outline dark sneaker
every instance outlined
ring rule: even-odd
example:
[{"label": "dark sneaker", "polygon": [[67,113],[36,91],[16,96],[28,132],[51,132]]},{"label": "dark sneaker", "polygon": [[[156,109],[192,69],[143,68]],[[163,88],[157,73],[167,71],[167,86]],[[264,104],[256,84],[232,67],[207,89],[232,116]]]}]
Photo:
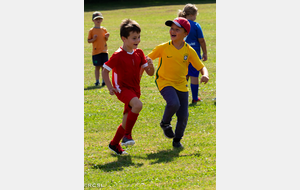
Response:
[{"label": "dark sneaker", "polygon": [[173,141],[173,147],[175,148],[179,148],[183,149],[184,148],[182,144],[179,142],[181,141],[177,142]]},{"label": "dark sneaker", "polygon": [[96,81],[95,86],[97,86],[101,83],[97,82]]},{"label": "dark sneaker", "polygon": [[125,135],[123,138],[121,145],[124,146],[131,146],[135,144],[135,142],[132,138],[131,135]]},{"label": "dark sneaker", "polygon": [[193,104],[194,104],[200,101],[201,102],[202,101],[199,97],[198,100],[194,100],[193,98],[192,103]]},{"label": "dark sneaker", "polygon": [[109,145],[109,149],[115,152],[117,155],[128,154],[126,151],[124,151],[120,145],[121,144],[115,145],[111,145],[111,142]]},{"label": "dark sneaker", "polygon": [[102,86],[105,86],[105,82],[102,82]]},{"label": "dark sneaker", "polygon": [[160,125],[164,132],[164,135],[168,138],[174,138],[175,136],[173,130],[172,131],[172,126],[170,124],[166,124],[161,121]]}]

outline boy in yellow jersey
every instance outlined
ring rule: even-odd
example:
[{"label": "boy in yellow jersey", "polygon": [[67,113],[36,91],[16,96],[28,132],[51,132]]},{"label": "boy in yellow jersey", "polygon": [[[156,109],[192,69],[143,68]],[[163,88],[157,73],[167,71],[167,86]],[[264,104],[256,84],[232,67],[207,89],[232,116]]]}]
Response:
[{"label": "boy in yellow jersey", "polygon": [[[90,29],[88,36],[88,43],[92,43],[93,45],[92,56],[93,64],[95,67],[95,75],[96,81],[95,85],[97,86],[101,83],[99,81],[100,75],[100,67],[103,71],[103,64],[108,61],[108,52],[107,45],[106,41],[108,41],[109,35],[108,31],[102,26],[101,25],[103,18],[102,14],[99,12],[94,12],[92,18],[93,21],[95,25],[94,27]],[[102,87],[103,85],[104,87],[105,83],[102,76]]]},{"label": "boy in yellow jersey", "polygon": [[[170,41],[156,46],[148,56],[153,60],[159,57],[158,69],[157,67],[155,82],[161,94],[166,101],[166,105],[163,117],[160,125],[163,130],[166,137],[173,138],[173,147],[178,148],[184,148],[180,142],[184,134],[188,119],[188,84],[186,78],[189,63],[191,63],[202,75],[200,82],[206,84],[209,79],[207,70],[203,63],[202,63],[194,49],[183,40],[188,34],[190,30],[190,25],[187,19],[180,17],[173,20],[174,21],[168,20],[164,24],[171,27],[169,32],[171,39]],[[173,132],[171,124],[172,117],[176,112],[177,122],[175,132]]]}]

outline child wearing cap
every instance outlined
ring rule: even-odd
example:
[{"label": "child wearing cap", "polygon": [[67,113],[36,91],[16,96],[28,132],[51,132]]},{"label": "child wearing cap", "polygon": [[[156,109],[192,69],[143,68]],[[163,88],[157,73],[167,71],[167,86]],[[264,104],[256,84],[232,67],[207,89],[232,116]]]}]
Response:
[{"label": "child wearing cap", "polygon": [[[206,44],[202,30],[202,29],[199,23],[195,22],[198,12],[198,10],[196,6],[191,4],[186,4],[183,10],[179,10],[178,15],[178,17],[182,17],[186,18],[189,22],[191,27],[190,32],[186,38],[185,40],[197,53],[200,59],[201,59],[200,47],[202,49],[203,53],[203,57],[202,61],[206,61],[207,59],[207,53]],[[192,104],[196,104],[199,101],[201,101],[201,99],[198,95],[199,81],[199,71],[192,66],[192,64],[189,64],[187,79],[190,78],[191,80],[190,84],[192,95]]]},{"label": "child wearing cap", "polygon": [[[88,43],[92,43],[93,44],[92,57],[93,64],[95,67],[95,77],[96,81],[95,85],[97,86],[101,83],[99,81],[100,75],[100,67],[103,71],[103,65],[107,60],[108,62],[108,54],[107,43],[109,36],[107,29],[100,25],[102,24],[103,18],[102,14],[99,12],[94,12],[92,18],[92,19],[94,23],[94,27],[90,29],[88,36]],[[105,84],[105,83],[102,76],[102,86],[106,85]]]},{"label": "child wearing cap", "polygon": [[[117,154],[119,155],[123,154],[127,154],[120,145],[121,138],[122,140],[121,146],[135,145],[135,142],[132,138],[132,130],[142,108],[142,103],[140,100],[140,80],[144,70],[151,77],[154,73],[154,69],[152,59],[146,58],[142,50],[137,48],[140,41],[140,35],[141,29],[139,25],[136,21],[129,19],[122,20],[120,27],[120,36],[123,42],[123,46],[116,51],[104,65],[103,73],[102,74],[110,95],[116,95],[119,100],[124,103],[123,119],[121,124],[118,127],[115,136],[109,144],[109,148]],[[112,84],[109,77],[109,76],[109,71],[112,71]]]},{"label": "child wearing cap", "polygon": [[[156,46],[148,56],[153,60],[159,58],[158,67],[156,73],[155,82],[166,103],[165,110],[160,125],[163,130],[166,137],[174,139],[172,144],[174,148],[184,148],[180,142],[184,134],[188,119],[188,86],[186,78],[189,63],[191,63],[202,75],[200,82],[206,84],[209,79],[207,70],[203,63],[202,63],[194,49],[183,40],[190,33],[190,24],[187,19],[181,17],[177,17],[173,21],[169,20],[165,22],[165,25],[170,26],[170,32],[171,41]],[[172,117],[175,113],[177,117],[177,122],[174,135],[171,124]]]}]

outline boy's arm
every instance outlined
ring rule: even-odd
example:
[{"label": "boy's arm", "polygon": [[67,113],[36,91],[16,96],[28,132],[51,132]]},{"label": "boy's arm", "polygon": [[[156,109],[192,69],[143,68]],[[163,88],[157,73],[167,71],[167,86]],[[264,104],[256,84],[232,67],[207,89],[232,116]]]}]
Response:
[{"label": "boy's arm", "polygon": [[117,89],[113,88],[113,87],[110,80],[109,75],[109,73],[110,71],[103,67],[103,69],[102,73],[103,79],[109,91],[110,95],[113,95],[118,92]]},{"label": "boy's arm", "polygon": [[111,35],[107,32],[106,34],[105,32],[105,40],[108,41],[109,35]]},{"label": "boy's arm", "polygon": [[203,67],[200,71],[202,75],[201,79],[200,80],[200,85],[203,81],[205,85],[209,80],[208,71],[206,67]]},{"label": "boy's arm", "polygon": [[141,80],[144,70],[143,66],[142,68],[141,66],[140,73],[140,80]]},{"label": "boy's arm", "polygon": [[92,39],[88,39],[88,43],[93,43],[95,40],[96,42],[97,36],[96,34],[95,34]]},{"label": "boy's arm", "polygon": [[146,72],[149,76],[153,76],[155,71],[153,64],[153,63],[152,59],[147,56],[146,57],[146,61],[147,59],[148,66],[144,68]]},{"label": "boy's arm", "polygon": [[206,43],[204,38],[198,38],[198,40],[202,49],[203,54],[202,59],[204,61],[208,60],[207,59],[207,54]]},{"label": "boy's arm", "polygon": [[146,71],[146,72],[149,76],[153,76],[153,75],[155,71],[153,64],[152,58],[151,60],[147,55],[146,58],[148,66],[144,67],[141,67],[140,72],[140,80],[142,76],[144,71]]}]

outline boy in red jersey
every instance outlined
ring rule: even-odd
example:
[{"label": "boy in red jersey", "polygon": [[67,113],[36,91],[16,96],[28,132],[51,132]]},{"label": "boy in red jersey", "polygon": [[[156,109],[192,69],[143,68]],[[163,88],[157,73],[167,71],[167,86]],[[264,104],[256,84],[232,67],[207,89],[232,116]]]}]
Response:
[{"label": "boy in red jersey", "polygon": [[[140,42],[140,34],[141,30],[139,25],[136,21],[129,19],[122,20],[120,27],[120,35],[123,42],[123,46],[119,48],[103,66],[103,78],[111,95],[115,94],[120,101],[124,103],[123,119],[121,124],[119,125],[115,135],[109,145],[110,149],[119,155],[123,154],[127,154],[120,145],[120,142],[123,137],[122,144],[126,146],[135,144],[135,141],[133,140],[131,135],[132,129],[138,117],[139,113],[142,109],[142,102],[139,100],[140,96],[140,80],[144,69],[149,76],[154,75],[154,69],[152,60],[150,58],[146,58],[142,50],[136,48]],[[112,69],[112,84],[109,77],[109,73]]]}]

